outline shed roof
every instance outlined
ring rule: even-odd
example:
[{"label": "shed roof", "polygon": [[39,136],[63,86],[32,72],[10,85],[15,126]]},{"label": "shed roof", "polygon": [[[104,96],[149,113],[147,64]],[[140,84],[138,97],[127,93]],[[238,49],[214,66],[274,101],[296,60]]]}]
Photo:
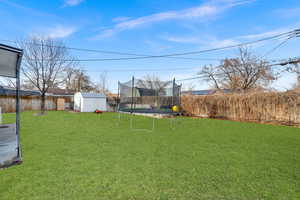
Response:
[{"label": "shed roof", "polygon": [[79,93],[81,94],[83,98],[106,98],[106,96],[104,94],[100,93]]}]

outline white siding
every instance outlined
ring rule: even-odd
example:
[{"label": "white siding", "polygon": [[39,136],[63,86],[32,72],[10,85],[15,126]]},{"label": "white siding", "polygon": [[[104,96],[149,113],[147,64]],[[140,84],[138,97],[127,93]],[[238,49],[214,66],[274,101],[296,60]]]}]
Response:
[{"label": "white siding", "polygon": [[75,111],[84,112],[93,112],[98,109],[99,110],[103,111],[107,111],[107,106],[106,97],[85,97],[80,93],[76,93],[74,96],[74,109]]},{"label": "white siding", "polygon": [[74,111],[81,111],[81,101],[82,97],[80,93],[75,93],[74,96]]},{"label": "white siding", "polygon": [[98,109],[99,110],[106,111],[106,98],[83,98],[82,105],[81,113],[82,112],[93,112]]}]

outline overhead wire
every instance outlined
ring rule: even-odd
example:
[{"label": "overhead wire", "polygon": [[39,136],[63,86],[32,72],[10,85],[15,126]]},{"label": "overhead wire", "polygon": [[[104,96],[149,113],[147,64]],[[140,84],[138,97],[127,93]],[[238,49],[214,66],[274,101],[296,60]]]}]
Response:
[{"label": "overhead wire", "polygon": [[[153,55],[142,54],[130,53],[114,51],[101,50],[91,49],[82,48],[63,46],[55,45],[51,45],[43,44],[45,46],[59,48],[65,48],[71,50],[85,52],[100,53],[104,54],[121,55],[131,56],[148,57]],[[103,58],[93,58],[89,59],[69,59],[65,61],[91,62],[104,61],[109,61],[114,58],[107,58],[109,59]],[[182,57],[165,57],[168,58],[172,59],[191,60],[219,60],[221,59],[215,58],[200,58]],[[1,39],[0,41],[18,44],[18,42],[16,41],[11,40],[7,40]],[[41,44],[28,42],[23,42],[26,44],[43,45]]]},{"label": "overhead wire", "polygon": [[[267,65],[265,67],[282,66],[284,66],[290,64],[295,64],[300,63],[300,57],[292,60],[289,60],[285,62],[283,62]],[[176,80],[178,82],[182,82],[192,80],[199,79],[207,77],[207,75],[200,75],[196,76],[188,78]],[[234,70],[230,71],[226,73],[233,73],[238,72],[240,71]],[[227,74],[223,72],[221,73],[216,73],[213,75],[220,75]]]},{"label": "overhead wire", "polygon": [[235,45],[231,45],[217,48],[207,49],[199,51],[194,51],[181,53],[177,53],[161,55],[152,56],[136,57],[118,58],[114,58],[102,59],[102,61],[122,60],[130,60],[143,59],[154,58],[169,57],[187,55],[198,54],[215,51],[223,50],[232,48],[239,47],[251,44],[253,44],[269,40],[274,39],[280,37],[284,35],[293,34],[299,30],[294,30],[292,31],[291,31],[279,34],[273,36],[267,37],[257,40],[241,43]]},{"label": "overhead wire", "polygon": [[279,48],[283,46],[285,44],[292,38],[294,37],[289,36],[291,37],[289,37],[277,45],[273,48],[267,52],[262,56],[263,58],[269,55]]},{"label": "overhead wire", "polygon": [[[208,49],[197,51],[193,51],[180,53],[176,53],[160,55],[147,55],[143,56],[143,54],[132,54],[119,52],[111,51],[95,50],[91,49],[87,49],[70,47],[64,47],[71,50],[83,51],[103,53],[107,53],[123,55],[140,55],[136,57],[131,57],[111,58],[104,58],[92,59],[95,61],[110,61],[131,60],[143,59],[158,58],[179,58],[176,56],[192,55],[210,52],[214,51],[218,51],[243,46],[257,43],[261,42],[278,38],[284,36],[292,36],[293,34],[293,37],[299,36],[300,31],[299,29],[295,29],[295,30],[290,31],[274,35],[274,36],[267,37],[257,40],[231,45],[215,48]],[[86,61],[89,59],[77,59],[77,61]],[[75,59],[67,59],[64,61],[72,61]],[[183,57],[178,57],[181,58]],[[189,59],[191,58],[186,58]]]},{"label": "overhead wire", "polygon": [[[131,68],[119,69],[111,69],[93,70],[89,70],[89,72],[124,72],[128,72],[145,71],[152,71],[156,72],[165,71],[190,71],[197,70],[197,68],[201,68],[201,66],[196,66],[194,67],[181,67],[163,68],[156,68],[148,67],[147,69],[133,68],[129,69]],[[281,59],[277,60],[273,59],[274,60],[265,61],[269,63],[280,62],[285,62],[288,60],[286,59]],[[297,59],[295,58],[294,58],[292,59]]]},{"label": "overhead wire", "polygon": [[169,68],[157,68],[141,69],[114,69],[110,70],[110,69],[105,70],[107,69],[99,70],[89,70],[89,72],[127,72],[144,71],[152,71],[156,72],[165,71],[181,71],[181,70],[183,71],[188,70],[186,71],[192,70],[196,70],[196,68],[200,68],[200,66],[198,67],[189,67],[175,68],[177,67]]},{"label": "overhead wire", "polygon": [[[261,57],[262,58],[263,58],[272,53],[286,43],[287,43],[287,41],[294,37],[300,37],[300,31],[298,28],[295,32],[283,41],[270,50]],[[279,63],[268,65],[265,67],[270,67],[279,65],[282,66],[290,64],[293,64],[300,63],[300,58],[293,58],[295,59],[291,59],[288,61],[283,61]],[[185,81],[199,79],[207,76],[204,75],[200,76],[202,75],[194,77],[184,79],[176,80],[179,81]],[[221,75],[226,73],[217,73],[219,74],[214,74],[217,75]],[[238,71],[232,71],[228,73],[233,73]],[[274,59],[273,61],[270,62],[274,62]]]},{"label": "overhead wire", "polygon": [[[295,29],[297,30],[290,31],[272,36],[263,38],[261,39],[243,43],[216,48],[209,49],[198,51],[179,53],[160,55],[155,56],[151,55],[136,54],[120,52],[89,49],[70,47],[64,47],[71,50],[92,52],[103,53],[123,55],[135,55],[139,57],[116,58],[107,58],[85,59],[65,59],[65,61],[82,61],[80,62],[89,61],[103,61],[124,60],[140,59],[165,57],[172,58],[194,59],[201,60],[224,60],[224,58],[220,59],[210,58],[193,58],[173,57],[178,56],[196,54],[227,49],[241,46],[246,45],[258,43],[264,41],[276,39],[283,38],[288,36],[288,38],[275,47],[269,51],[263,56],[265,56],[273,52],[289,40],[294,37],[300,37],[300,29]],[[101,71],[113,72],[138,71],[159,71],[182,70],[195,70],[197,67],[189,68],[174,68],[157,69],[126,69],[104,70]],[[180,80],[176,81],[181,81],[197,79],[202,78],[198,76],[194,77]],[[9,42],[14,42],[13,40]],[[59,45],[55,47],[60,47]],[[275,61],[270,61],[273,62]]]},{"label": "overhead wire", "polygon": [[[182,57],[176,57],[170,56],[172,57],[164,57],[167,58],[176,59],[191,60],[208,61],[220,61],[226,59],[224,58],[200,58]],[[74,59],[71,61],[86,62],[90,62],[105,61],[118,60],[118,58],[109,58],[105,59],[101,58],[92,58],[90,59]],[[154,55],[137,54],[125,53],[119,53],[122,55],[133,55],[146,57],[147,56],[149,57]],[[272,38],[275,39],[279,39],[284,38],[288,35],[282,35],[277,38]],[[287,42],[287,40],[291,39],[295,36],[289,36],[286,40],[285,42]],[[273,51],[280,47],[279,46],[273,50]],[[113,52],[109,51],[107,51],[112,53],[114,53]],[[280,46],[283,45],[282,43]],[[117,53],[118,52],[114,52],[115,53]],[[72,60],[67,60],[70,61]],[[123,59],[122,57],[121,59]]]}]

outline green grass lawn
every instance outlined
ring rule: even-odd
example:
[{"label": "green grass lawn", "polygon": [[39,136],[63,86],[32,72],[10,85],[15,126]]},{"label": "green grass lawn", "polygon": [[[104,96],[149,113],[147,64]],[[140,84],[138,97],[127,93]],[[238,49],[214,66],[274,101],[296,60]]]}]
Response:
[{"label": "green grass lawn", "polygon": [[[154,132],[130,130],[128,116],[121,121],[120,125],[116,126],[117,114],[107,113],[100,115],[86,113],[50,112],[44,116],[34,116],[32,112],[22,113],[21,128],[23,151],[23,164],[0,171],[0,200],[68,199],[72,200],[81,199],[110,199],[165,200],[169,199],[254,200],[260,199],[269,200],[287,200],[300,199],[300,129],[289,127],[204,119],[181,118],[176,120],[175,130],[170,129],[170,119],[161,119],[156,121],[157,126]],[[134,127],[139,128],[146,128],[151,127],[152,119],[141,117],[134,117]]]}]

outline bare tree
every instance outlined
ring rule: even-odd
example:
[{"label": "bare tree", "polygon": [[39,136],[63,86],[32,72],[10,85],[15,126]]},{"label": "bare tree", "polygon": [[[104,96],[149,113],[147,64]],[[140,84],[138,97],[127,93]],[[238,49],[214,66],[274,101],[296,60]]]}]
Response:
[{"label": "bare tree", "polygon": [[63,83],[64,83],[64,87],[68,90],[74,90],[78,92],[80,91],[84,91],[85,92],[94,90],[94,85],[90,79],[90,78],[86,72],[82,69],[74,67],[75,66],[69,66],[71,67],[67,67],[64,71],[65,73],[65,77]]},{"label": "bare tree", "polygon": [[77,82],[77,86],[76,90],[79,91],[89,92],[95,90],[95,87],[89,76],[84,70],[80,70],[80,71],[77,75],[75,81],[75,85]]},{"label": "bare tree", "polygon": [[[295,63],[294,65],[293,63],[293,71],[291,71],[295,73],[297,77],[297,81],[296,86],[299,90],[300,86],[300,67],[299,63]],[[300,60],[299,61],[300,63]]]},{"label": "bare tree", "polygon": [[299,91],[300,89],[300,59],[296,59],[298,60],[291,60],[285,63],[282,63],[283,66],[287,65],[286,70],[286,71],[296,74],[297,79],[293,89]]},{"label": "bare tree", "polygon": [[66,89],[67,90],[72,90],[79,91],[81,90],[77,88],[77,86],[79,84],[76,83],[79,73],[80,75],[81,70],[77,68],[73,67],[67,67],[64,72],[65,72],[64,86]]},{"label": "bare tree", "polygon": [[252,89],[264,88],[271,82],[276,79],[278,75],[274,73],[270,65],[265,61],[260,59],[255,56],[246,48],[239,48],[239,57],[230,59],[226,59],[218,66],[206,66],[197,74],[203,75],[205,79],[213,83],[214,88],[219,89],[230,89],[234,91],[248,91]]},{"label": "bare tree", "polygon": [[102,72],[99,77],[99,81],[96,86],[96,91],[102,93],[106,94],[109,93],[108,84],[108,79],[107,72]]},{"label": "bare tree", "polygon": [[170,82],[166,82],[162,81],[161,80],[158,76],[152,75],[147,75],[142,78],[144,79],[138,80],[136,85],[139,87],[148,89],[155,90],[159,93],[164,92],[165,87],[169,84],[170,84]]},{"label": "bare tree", "polygon": [[43,114],[45,110],[45,106],[46,94],[49,88],[56,87],[63,81],[64,70],[73,63],[70,57],[68,52],[63,43],[54,40],[50,38],[36,37],[32,37],[24,41],[20,42],[20,46],[24,49],[24,61],[22,67],[22,71],[27,81],[29,82],[37,89],[41,92],[41,110]]}]

